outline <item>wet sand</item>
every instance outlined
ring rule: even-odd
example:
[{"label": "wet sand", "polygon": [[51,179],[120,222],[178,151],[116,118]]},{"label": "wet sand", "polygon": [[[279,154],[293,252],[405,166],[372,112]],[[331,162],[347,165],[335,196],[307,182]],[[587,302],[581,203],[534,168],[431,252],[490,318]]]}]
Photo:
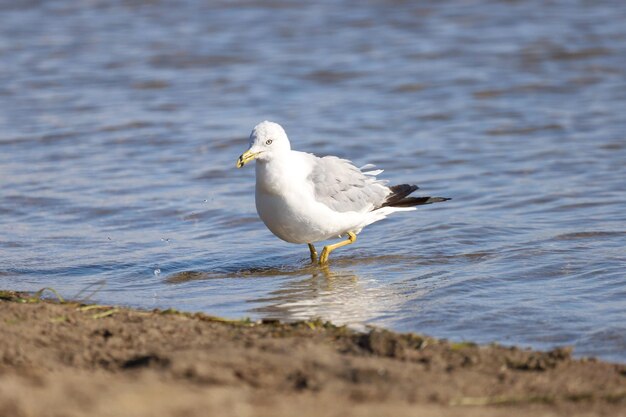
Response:
[{"label": "wet sand", "polygon": [[588,359],[573,359],[568,348],[542,352],[493,345],[479,346],[469,343],[453,343],[413,334],[399,334],[376,328],[365,334],[327,323],[311,321],[294,323],[231,321],[205,315],[170,311],[146,311],[39,300],[32,295],[0,290],[0,416],[237,416],[399,416],[418,415],[445,416],[626,416],[626,366]]}]

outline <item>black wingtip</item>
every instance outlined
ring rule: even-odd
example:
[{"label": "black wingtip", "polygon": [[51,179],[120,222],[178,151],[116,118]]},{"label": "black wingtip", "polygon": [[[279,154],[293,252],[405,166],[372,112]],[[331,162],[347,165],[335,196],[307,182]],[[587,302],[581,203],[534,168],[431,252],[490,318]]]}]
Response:
[{"label": "black wingtip", "polygon": [[430,197],[428,201],[424,204],[426,204],[441,202],[448,201],[452,199],[453,198],[439,197]]},{"label": "black wingtip", "polygon": [[418,185],[408,184],[400,184],[398,185],[390,186],[389,188],[391,192],[387,197],[385,201],[382,205],[382,207],[387,206],[393,206],[403,201],[412,193],[418,189]]},{"label": "black wingtip", "polygon": [[384,206],[397,207],[411,207],[421,205],[431,204],[450,200],[452,198],[436,197],[408,197],[401,200],[396,201],[392,204],[387,204]]},{"label": "black wingtip", "polygon": [[420,205],[442,202],[450,200],[452,198],[440,197],[410,197],[408,196],[419,188],[415,185],[409,184],[402,184],[389,187],[391,193],[380,207],[410,207]]}]

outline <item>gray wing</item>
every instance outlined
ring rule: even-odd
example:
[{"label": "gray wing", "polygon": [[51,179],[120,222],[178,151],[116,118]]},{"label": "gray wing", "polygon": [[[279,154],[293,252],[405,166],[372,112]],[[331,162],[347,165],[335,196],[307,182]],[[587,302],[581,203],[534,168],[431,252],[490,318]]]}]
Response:
[{"label": "gray wing", "polygon": [[349,161],[332,156],[320,158],[315,157],[315,162],[308,179],[313,183],[316,200],[339,212],[371,210],[382,205],[390,192],[383,181],[377,180],[373,174],[367,175]]}]

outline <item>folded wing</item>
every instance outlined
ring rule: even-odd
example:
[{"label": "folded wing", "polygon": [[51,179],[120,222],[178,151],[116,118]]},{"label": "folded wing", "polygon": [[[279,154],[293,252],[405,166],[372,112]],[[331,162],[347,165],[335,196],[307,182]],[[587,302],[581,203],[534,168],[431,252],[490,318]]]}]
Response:
[{"label": "folded wing", "polygon": [[349,161],[332,156],[316,158],[314,166],[308,178],[313,184],[316,200],[326,205],[337,212],[345,212],[352,211],[363,212],[370,211],[383,205],[387,197],[391,192],[389,188],[385,186],[385,182],[376,179],[372,172],[364,173]]}]

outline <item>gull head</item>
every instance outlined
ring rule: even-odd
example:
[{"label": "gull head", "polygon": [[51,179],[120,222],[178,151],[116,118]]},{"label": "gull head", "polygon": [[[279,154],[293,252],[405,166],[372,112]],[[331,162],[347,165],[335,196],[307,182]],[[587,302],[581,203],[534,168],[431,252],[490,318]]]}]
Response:
[{"label": "gull head", "polygon": [[289,140],[284,130],[279,124],[268,121],[263,121],[254,127],[250,135],[250,148],[239,157],[236,165],[239,169],[249,162],[256,159],[262,161],[267,161],[279,154],[286,152],[291,150]]}]

